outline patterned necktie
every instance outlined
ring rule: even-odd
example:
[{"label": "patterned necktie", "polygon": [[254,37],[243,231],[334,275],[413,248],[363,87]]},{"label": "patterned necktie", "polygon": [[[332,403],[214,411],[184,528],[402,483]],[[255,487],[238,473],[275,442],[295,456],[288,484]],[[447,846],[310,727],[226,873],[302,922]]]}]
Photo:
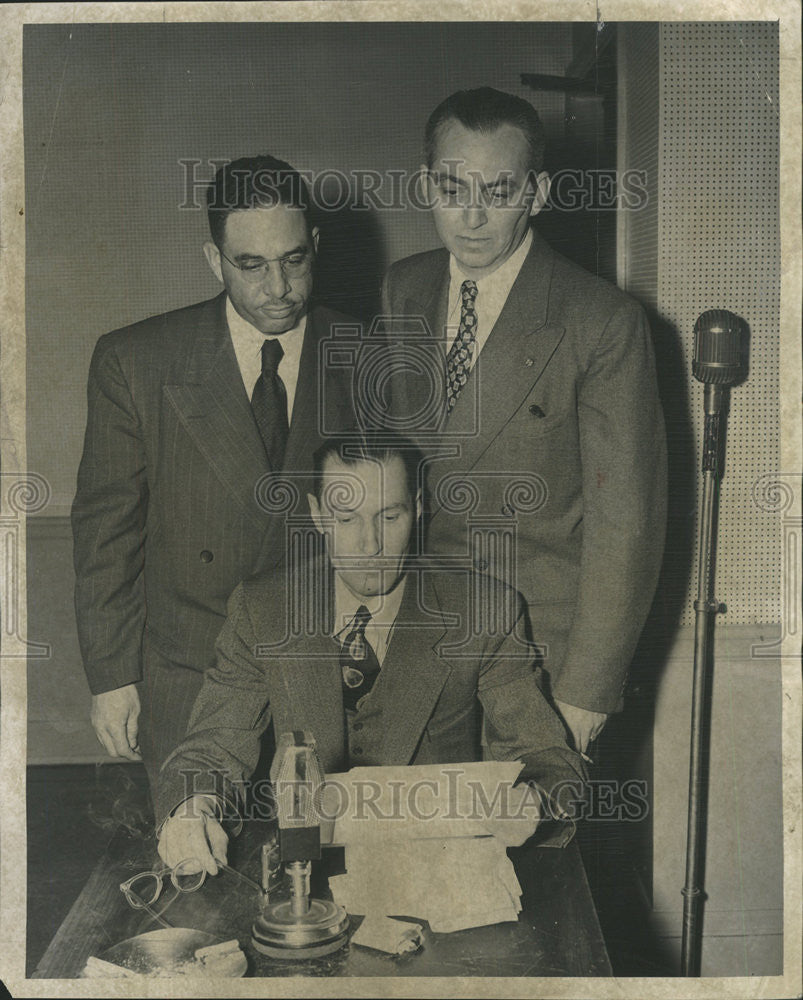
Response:
[{"label": "patterned necktie", "polygon": [[262,438],[271,468],[276,472],[282,469],[289,430],[287,411],[287,398],[284,384],[278,373],[278,367],[285,352],[277,339],[265,339],[262,348],[262,374],[256,381],[252,395],[251,404],[255,419]]},{"label": "patterned necktie", "polygon": [[461,313],[459,330],[447,356],[447,414],[451,412],[463,387],[466,383],[471,370],[471,360],[474,347],[477,325],[477,316],[475,305],[478,290],[475,281],[465,280],[461,287]]},{"label": "patterned necktie", "polygon": [[361,605],[358,609],[351,626],[343,642],[340,655],[340,664],[343,681],[343,700],[345,709],[356,710],[358,700],[365,696],[372,688],[380,669],[379,662],[373,649],[365,637],[365,630],[372,617],[366,606]]}]

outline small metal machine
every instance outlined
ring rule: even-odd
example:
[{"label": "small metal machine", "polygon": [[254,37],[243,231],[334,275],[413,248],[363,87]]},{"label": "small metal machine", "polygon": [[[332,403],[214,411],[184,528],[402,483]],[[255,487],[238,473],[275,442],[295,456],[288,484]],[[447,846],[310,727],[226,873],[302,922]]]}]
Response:
[{"label": "small metal machine", "polygon": [[324,779],[315,750],[315,741],[308,732],[284,733],[279,739],[271,771],[278,816],[279,860],[285,865],[290,881],[290,897],[276,902],[266,901],[261,914],[252,926],[252,942],[257,950],[272,957],[301,960],[323,956],[339,949],[348,939],[349,920],[344,909],[331,901],[310,898],[311,861],[321,858],[321,838],[316,804]]}]

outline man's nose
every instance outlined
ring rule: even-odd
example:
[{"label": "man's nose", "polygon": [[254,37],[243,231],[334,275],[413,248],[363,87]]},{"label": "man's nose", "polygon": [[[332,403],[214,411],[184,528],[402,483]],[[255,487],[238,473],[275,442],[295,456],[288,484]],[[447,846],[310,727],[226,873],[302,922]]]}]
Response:
[{"label": "man's nose", "polygon": [[374,555],[378,554],[381,548],[381,544],[380,533],[372,522],[365,525],[362,530],[360,541],[360,549],[362,555]]},{"label": "man's nose", "polygon": [[487,221],[487,213],[485,208],[482,204],[474,203],[466,206],[464,210],[464,218],[466,226],[471,229],[477,229],[484,225]]},{"label": "man's nose", "polygon": [[274,299],[282,299],[290,287],[284,272],[278,262],[274,262],[269,268],[263,280],[262,286]]}]

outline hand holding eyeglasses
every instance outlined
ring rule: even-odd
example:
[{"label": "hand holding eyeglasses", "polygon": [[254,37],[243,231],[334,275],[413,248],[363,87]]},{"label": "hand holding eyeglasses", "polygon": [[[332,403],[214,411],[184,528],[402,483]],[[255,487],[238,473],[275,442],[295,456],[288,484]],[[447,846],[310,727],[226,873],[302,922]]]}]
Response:
[{"label": "hand holding eyeglasses", "polygon": [[[207,872],[196,857],[182,859],[177,865],[140,873],[120,884],[120,888],[130,906],[137,910],[145,910],[151,918],[167,929],[171,929],[173,925],[164,919],[164,913],[180,894],[193,893],[204,884]],[[237,877],[243,884],[257,892],[262,899],[265,895],[260,884],[222,862],[217,861],[219,867]],[[152,908],[162,893],[165,878],[168,877],[176,891],[158,913]]]},{"label": "hand holding eyeglasses", "polygon": [[219,821],[214,801],[205,795],[195,795],[183,802],[164,824],[159,838],[158,849],[160,857],[172,869],[190,859],[195,863],[191,867],[196,871],[203,871],[213,875],[217,874],[220,867],[226,867],[228,837]]}]

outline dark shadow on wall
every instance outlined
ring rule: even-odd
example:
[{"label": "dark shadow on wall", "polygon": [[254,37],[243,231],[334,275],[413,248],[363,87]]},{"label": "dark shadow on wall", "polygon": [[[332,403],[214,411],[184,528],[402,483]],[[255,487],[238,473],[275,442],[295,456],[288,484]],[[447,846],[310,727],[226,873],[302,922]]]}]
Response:
[{"label": "dark shadow on wall", "polygon": [[690,390],[691,372],[683,355],[680,337],[674,327],[649,307],[647,311],[654,342],[659,391],[666,424],[668,462],[668,514],[667,535],[663,563],[655,600],[646,633],[662,633],[669,639],[676,633],[685,604],[691,575],[695,541],[696,489],[698,472],[695,462],[695,446],[691,419],[692,395]]},{"label": "dark shadow on wall", "polygon": [[365,321],[378,312],[382,277],[388,263],[379,223],[374,209],[343,203],[335,207],[319,211],[320,238],[315,287],[317,299],[326,305]]},{"label": "dark shadow on wall", "polygon": [[[617,723],[620,747],[624,750],[621,765],[623,779],[634,773],[649,784],[649,815],[644,823],[631,824],[623,829],[623,848],[635,859],[644,893],[650,900],[652,895],[652,804],[653,736],[656,703],[661,682],[683,614],[694,568],[696,496],[695,446],[691,420],[691,372],[687,368],[677,330],[648,306],[647,312],[653,336],[660,396],[666,425],[668,460],[668,514],[665,552],[654,601],[633,659],[625,700],[625,709]],[[685,726],[689,721],[681,719],[677,724]]]}]

